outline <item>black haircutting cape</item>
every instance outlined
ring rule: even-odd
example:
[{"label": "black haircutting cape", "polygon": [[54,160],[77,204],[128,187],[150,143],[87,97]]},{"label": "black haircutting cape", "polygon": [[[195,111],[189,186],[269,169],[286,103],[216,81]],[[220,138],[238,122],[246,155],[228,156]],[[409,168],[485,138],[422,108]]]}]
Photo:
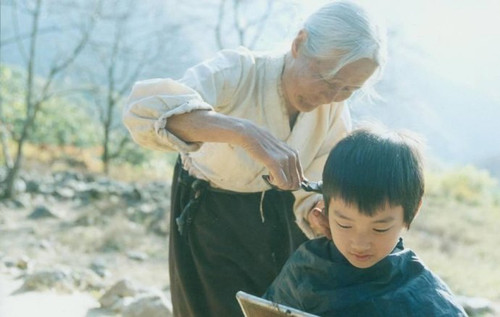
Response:
[{"label": "black haircutting cape", "polygon": [[404,248],[401,238],[391,254],[370,268],[360,269],[351,265],[330,240],[323,238],[308,241],[301,245],[288,261],[263,297],[274,302],[290,306],[320,316],[467,316],[446,285],[439,277],[432,273],[412,251]]}]

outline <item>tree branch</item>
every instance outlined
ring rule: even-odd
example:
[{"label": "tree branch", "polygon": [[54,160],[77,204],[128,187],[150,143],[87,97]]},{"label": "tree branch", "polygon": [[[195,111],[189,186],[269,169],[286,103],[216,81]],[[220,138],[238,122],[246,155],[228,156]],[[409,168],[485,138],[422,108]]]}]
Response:
[{"label": "tree branch", "polygon": [[256,44],[258,39],[262,34],[265,27],[273,10],[273,8],[274,0],[267,0],[267,5],[265,13],[261,18],[255,20],[254,22],[249,24],[250,25],[256,25],[258,26],[254,36],[249,44],[250,49],[251,48],[255,47]]},{"label": "tree branch", "polygon": [[219,49],[225,48],[222,39],[222,26],[225,12],[224,12],[226,0],[220,0],[218,17],[216,26],[215,30],[216,42]]},{"label": "tree branch", "polygon": [[[14,44],[19,41],[21,42],[24,40],[29,39],[30,35],[30,33],[25,33],[27,34],[18,34],[15,36],[5,39],[4,40],[0,42],[0,46],[6,46],[12,44]],[[39,34],[46,34],[59,31],[60,30],[56,27],[50,27],[48,28],[40,29],[38,33]]]},{"label": "tree branch", "polygon": [[[17,2],[13,0],[12,9],[12,15],[13,25],[15,37],[19,39],[19,23],[17,17]],[[28,63],[28,57],[24,47],[22,43],[23,42],[19,40],[15,42],[17,44],[20,55],[24,61],[24,63]]]},{"label": "tree branch", "polygon": [[239,44],[244,46],[245,42],[245,32],[244,28],[240,23],[239,14],[240,0],[233,0],[233,18],[234,26],[237,32],[238,36]]}]

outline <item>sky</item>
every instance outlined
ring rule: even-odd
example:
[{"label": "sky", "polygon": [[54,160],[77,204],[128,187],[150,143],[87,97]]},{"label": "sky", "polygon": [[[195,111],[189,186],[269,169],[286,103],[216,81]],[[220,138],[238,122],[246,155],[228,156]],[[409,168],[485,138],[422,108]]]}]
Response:
[{"label": "sky", "polygon": [[[500,101],[500,36],[500,1],[496,0],[420,0],[416,1],[402,0],[359,0],[359,2],[375,13],[388,27],[393,29],[403,36],[406,42],[416,48],[421,49],[434,70],[444,77],[461,84],[465,85]],[[312,1],[308,9],[312,11],[317,6],[328,1]]]}]

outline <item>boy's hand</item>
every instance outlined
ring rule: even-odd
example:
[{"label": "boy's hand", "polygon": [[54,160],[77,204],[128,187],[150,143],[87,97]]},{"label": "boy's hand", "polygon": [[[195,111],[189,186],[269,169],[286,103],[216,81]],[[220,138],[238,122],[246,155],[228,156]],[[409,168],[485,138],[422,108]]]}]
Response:
[{"label": "boy's hand", "polygon": [[310,211],[308,214],[307,219],[311,228],[317,236],[325,236],[329,239],[332,239],[328,218],[324,213],[324,201],[320,199],[316,204]]}]

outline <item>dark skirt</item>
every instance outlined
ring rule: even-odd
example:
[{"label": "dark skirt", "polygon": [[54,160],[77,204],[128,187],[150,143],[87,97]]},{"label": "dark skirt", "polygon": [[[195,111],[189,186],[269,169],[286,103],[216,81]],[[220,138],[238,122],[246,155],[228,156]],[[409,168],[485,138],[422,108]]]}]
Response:
[{"label": "dark skirt", "polygon": [[[259,296],[263,294],[280,271],[285,262],[294,250],[303,242],[307,240],[294,221],[293,209],[294,197],[290,192],[270,190],[265,192],[262,203],[264,223],[260,211],[262,193],[238,193],[210,188],[207,183],[189,176],[178,161],[175,169],[172,187],[169,263],[172,300],[175,316],[243,316],[235,297],[236,292],[240,290]],[[182,235],[179,231],[179,224],[182,228]]]}]

